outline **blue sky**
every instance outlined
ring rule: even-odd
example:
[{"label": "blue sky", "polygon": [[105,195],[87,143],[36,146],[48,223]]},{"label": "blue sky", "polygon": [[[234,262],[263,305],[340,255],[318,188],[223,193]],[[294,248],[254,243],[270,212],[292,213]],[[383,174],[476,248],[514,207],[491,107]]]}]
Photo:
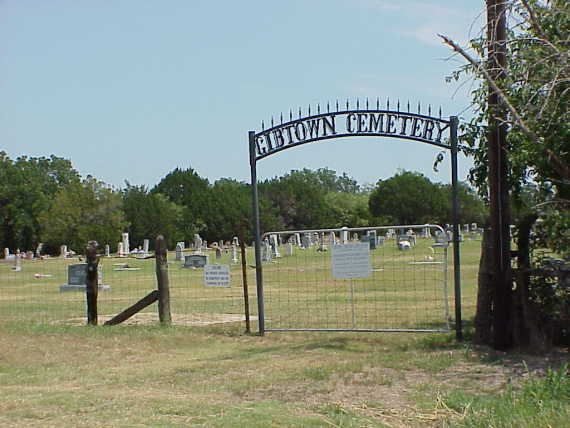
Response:
[{"label": "blue sky", "polygon": [[[71,160],[82,176],[88,174],[121,188],[126,181],[151,187],[175,167],[191,167],[211,181],[225,176],[249,182],[247,131],[259,131],[263,119],[267,124],[272,116],[320,103],[380,97],[382,103],[387,99],[442,107],[444,116],[468,114],[470,81],[461,85],[445,83],[445,77],[460,65],[435,35],[440,32],[462,42],[477,34],[482,24],[483,1],[463,0],[218,0],[0,0],[0,148],[11,157],[57,155]],[[259,179],[282,175],[292,169],[325,167],[348,174],[362,183],[375,183],[378,179],[390,177],[399,169],[421,171],[435,181],[449,182],[449,158],[436,174],[431,170],[438,149],[404,140],[370,138],[347,138],[310,144],[282,152],[258,163]],[[460,158],[460,179],[465,179],[471,162]]]}]

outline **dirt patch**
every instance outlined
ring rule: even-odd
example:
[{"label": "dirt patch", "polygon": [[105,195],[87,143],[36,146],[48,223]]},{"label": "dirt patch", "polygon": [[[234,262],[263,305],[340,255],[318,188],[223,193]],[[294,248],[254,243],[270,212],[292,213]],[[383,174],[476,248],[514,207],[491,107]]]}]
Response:
[{"label": "dirt patch", "polygon": [[[208,325],[241,322],[245,322],[245,316],[238,314],[223,314],[201,313],[194,313],[190,314],[172,314],[172,325],[195,326],[204,326]],[[136,314],[122,323],[124,325],[154,325],[159,323],[158,313],[146,312]],[[73,318],[62,321],[63,324],[76,325],[84,326],[87,322],[87,317],[81,317],[77,318]],[[98,315],[98,324],[102,324],[111,319],[115,315]],[[257,320],[256,316],[250,316],[251,321]]]}]

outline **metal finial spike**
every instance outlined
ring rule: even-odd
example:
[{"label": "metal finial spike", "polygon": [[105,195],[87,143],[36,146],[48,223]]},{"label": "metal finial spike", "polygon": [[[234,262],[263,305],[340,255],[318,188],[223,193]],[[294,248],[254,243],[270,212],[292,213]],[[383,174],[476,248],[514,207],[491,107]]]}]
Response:
[{"label": "metal finial spike", "polygon": [[290,121],[292,121],[292,112],[291,108],[289,113]]},{"label": "metal finial spike", "polygon": [[262,130],[266,129],[265,128],[265,125],[263,120],[261,124]]},{"label": "metal finial spike", "polygon": [[419,101],[418,102],[418,114],[421,114],[421,105]]},{"label": "metal finial spike", "polygon": [[346,105],[346,109],[348,112],[349,108],[349,101],[347,98]]},{"label": "metal finial spike", "polygon": [[360,105],[359,100],[357,97],[356,105],[357,111],[360,107],[359,103]]},{"label": "metal finial spike", "polygon": [[388,97],[387,99],[387,105],[386,103],[387,107],[387,110],[390,110],[390,101]]},{"label": "metal finial spike", "polygon": [[400,112],[400,101],[398,98],[397,105],[397,111]]},{"label": "metal finial spike", "polygon": [[441,106],[439,108],[439,118],[443,117],[442,116],[442,113]]},{"label": "metal finial spike", "polygon": [[379,107],[379,97],[377,97],[376,104],[376,108],[377,110],[381,109]]},{"label": "metal finial spike", "polygon": [[366,109],[369,110],[369,100],[367,96],[366,101]]},{"label": "metal finial spike", "polygon": [[283,115],[284,114],[280,113],[280,124],[283,124]]},{"label": "metal finial spike", "polygon": [[274,127],[274,119],[272,115],[271,120],[271,127]]},{"label": "metal finial spike", "polygon": [[328,101],[327,102],[327,113],[330,113],[330,105]]},{"label": "metal finial spike", "polygon": [[431,104],[429,104],[428,107],[428,116],[431,116]]},{"label": "metal finial spike", "polygon": [[308,116],[312,115],[311,114],[311,107],[309,103],[308,108]]},{"label": "metal finial spike", "polygon": [[338,113],[339,109],[339,103],[337,98],[336,103],[336,110]]},{"label": "metal finial spike", "polygon": [[410,104],[408,99],[407,104],[407,111],[409,114],[410,110]]},{"label": "metal finial spike", "polygon": [[298,115],[299,119],[301,118],[302,114],[301,108],[299,107]]},{"label": "metal finial spike", "polygon": [[320,114],[320,105],[318,102],[317,107],[317,114]]}]

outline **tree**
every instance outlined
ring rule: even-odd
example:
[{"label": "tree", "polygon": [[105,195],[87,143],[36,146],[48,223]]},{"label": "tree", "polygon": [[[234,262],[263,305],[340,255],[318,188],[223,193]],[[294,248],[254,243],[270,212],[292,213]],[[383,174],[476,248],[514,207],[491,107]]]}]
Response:
[{"label": "tree", "polygon": [[408,225],[430,223],[440,223],[446,216],[446,201],[444,193],[439,185],[433,183],[421,173],[405,171],[400,171],[392,178],[385,180],[380,180],[370,196],[369,203],[369,208],[372,215],[383,218],[385,222],[393,224]]},{"label": "tree", "polygon": [[177,168],[165,176],[151,191],[152,194],[159,193],[164,195],[171,201],[183,207],[183,239],[187,241],[192,241],[194,233],[201,233],[206,230],[207,218],[207,214],[210,210],[208,206],[210,202],[210,186],[208,180],[199,176],[191,167],[185,170]]},{"label": "tree", "polygon": [[42,238],[47,245],[53,249],[64,244],[78,252],[85,248],[87,242],[91,240],[97,241],[101,245],[108,243],[112,245],[119,241],[121,232],[128,226],[121,209],[121,195],[115,192],[103,183],[98,181],[89,175],[83,182],[72,182],[58,191],[49,210],[40,214],[39,221],[42,227]]},{"label": "tree", "polygon": [[[508,227],[508,202],[500,210],[507,214],[502,220],[503,228],[494,225],[487,236],[491,241],[484,240],[482,260],[486,260],[492,265],[481,268],[490,274],[480,277],[476,323],[478,339],[499,349],[506,349],[514,345],[540,346],[548,329],[537,324],[536,308],[543,310],[531,300],[530,261],[530,231],[535,220],[541,215],[550,227],[550,245],[563,253],[570,253],[570,239],[560,239],[556,234],[566,229],[570,221],[570,146],[570,64],[569,60],[570,4],[567,0],[538,1],[532,0],[516,0],[506,1],[488,0],[488,36],[471,41],[476,55],[471,55],[447,37],[442,36],[444,41],[467,60],[467,65],[453,76],[457,78],[463,73],[469,73],[479,78],[480,85],[473,93],[473,103],[478,108],[476,116],[464,127],[464,137],[475,160],[471,176],[483,196],[496,201],[498,192],[488,186],[491,176],[497,169],[489,155],[495,152],[509,163],[508,173],[498,187],[511,192],[513,199],[520,199],[521,189],[530,182],[537,183],[545,198],[518,221],[516,287],[514,291],[510,279],[510,238],[498,230]],[[493,150],[492,141],[484,136],[505,133],[508,129],[508,137],[498,150]],[[497,30],[509,23],[508,38]],[[499,200],[507,201],[504,192]],[[486,251],[494,252],[487,258]]]},{"label": "tree", "polygon": [[151,246],[154,245],[155,238],[159,235],[163,235],[172,248],[176,243],[184,239],[184,235],[183,218],[184,208],[171,201],[161,193],[150,193],[145,186],[134,186],[126,181],[126,187],[122,192],[122,205],[126,220],[129,224],[128,229],[130,241],[134,246],[139,246],[143,244],[144,239],[150,239]]},{"label": "tree", "polygon": [[5,247],[27,249],[34,248],[40,241],[41,228],[38,219],[39,215],[49,209],[51,205],[56,192],[66,185],[79,182],[80,176],[73,168],[70,161],[54,156],[37,158],[22,156],[13,161],[4,152],[0,152],[0,246]]}]

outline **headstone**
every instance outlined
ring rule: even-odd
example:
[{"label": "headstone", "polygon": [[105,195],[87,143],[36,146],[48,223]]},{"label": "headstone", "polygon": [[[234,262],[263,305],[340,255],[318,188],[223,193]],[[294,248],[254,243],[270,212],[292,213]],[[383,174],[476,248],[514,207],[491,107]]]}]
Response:
[{"label": "headstone", "polygon": [[398,244],[400,241],[407,241],[411,244],[409,245],[416,245],[416,236],[413,234],[402,234],[397,236],[397,240]]},{"label": "headstone", "polygon": [[471,226],[471,231],[473,232],[477,231],[477,223],[472,223]]},{"label": "headstone", "polygon": [[149,239],[144,239],[143,242],[143,253],[144,255],[148,255],[149,253]]},{"label": "headstone", "polygon": [[378,236],[377,241],[377,246],[379,247],[383,246],[385,241],[385,237],[381,236]]},{"label": "headstone", "polygon": [[411,248],[411,244],[410,242],[406,240],[401,240],[403,241],[399,241],[397,245],[398,245],[398,249],[401,251],[405,251],[410,249]]},{"label": "headstone", "polygon": [[329,237],[329,243],[332,247],[332,245],[336,245],[336,236],[334,232],[330,232]]},{"label": "headstone", "polygon": [[431,238],[430,228],[428,227],[424,227],[422,230],[421,238]]},{"label": "headstone", "polygon": [[67,246],[65,245],[61,245],[60,248],[60,257],[62,258],[66,258],[68,254]]},{"label": "headstone", "polygon": [[232,240],[232,245],[233,245],[237,247],[239,247],[240,243],[239,245],[239,240],[237,236],[234,236]]},{"label": "headstone", "polygon": [[300,233],[295,233],[295,245],[301,248],[302,244]]},{"label": "headstone", "polygon": [[21,258],[19,254],[16,254],[14,258],[14,266],[10,269],[16,272],[20,272],[22,269],[21,262]]},{"label": "headstone", "polygon": [[340,235],[341,244],[345,244],[348,243],[348,229],[347,227],[343,227],[341,231],[341,237]]},{"label": "headstone", "polygon": [[281,256],[279,252],[279,248],[278,235],[273,234],[271,235],[270,236],[270,243],[272,251],[272,256],[275,258],[280,258]]},{"label": "headstone", "polygon": [[130,253],[129,234],[126,232],[122,234],[123,254],[128,256]]},{"label": "headstone", "polygon": [[[68,283],[60,286],[60,292],[71,291],[85,291],[86,287],[87,275],[87,263],[81,263],[79,264],[74,264],[68,265]],[[103,285],[103,275],[102,264],[98,264],[98,286],[99,290],[106,291],[110,290],[112,288],[108,285]]]},{"label": "headstone", "polygon": [[317,250],[318,251],[322,252],[326,252],[327,250],[327,246],[325,242],[325,237],[324,233],[321,233],[319,236],[319,246]]},{"label": "headstone", "polygon": [[370,248],[371,250],[375,250],[377,247],[377,234],[375,230],[371,230],[373,231],[368,231],[368,236],[370,244]]},{"label": "headstone", "polygon": [[110,245],[106,244],[108,245],[105,245],[105,257],[110,257]]},{"label": "headstone", "polygon": [[215,251],[215,255],[216,261],[217,261],[221,260],[222,256],[222,252],[220,247],[216,247]]},{"label": "headstone", "polygon": [[435,234],[435,243],[431,246],[448,246],[448,236],[446,232],[443,232],[438,230]]},{"label": "headstone", "polygon": [[125,257],[124,251],[124,247],[122,242],[120,242],[119,241],[117,249],[118,248],[117,252],[119,257]]},{"label": "headstone", "polygon": [[194,250],[197,254],[201,254],[202,250],[203,241],[199,234],[195,234],[194,237]]},{"label": "headstone", "polygon": [[184,250],[183,246],[179,241],[176,246],[175,261],[180,261],[184,260],[184,256],[183,251]]},{"label": "headstone", "polygon": [[25,254],[25,259],[28,260],[33,260],[34,258],[34,253],[31,251],[27,251]]},{"label": "headstone", "polygon": [[470,228],[469,224],[464,224],[464,231],[465,233],[469,233],[470,229]]},{"label": "headstone", "polygon": [[177,246],[180,245],[183,251],[185,249],[185,245],[184,241],[179,241],[178,243],[177,241]]},{"label": "headstone", "polygon": [[39,258],[40,258],[43,247],[43,243],[40,242],[37,247],[36,250],[36,257]]},{"label": "headstone", "polygon": [[237,246],[234,244],[232,244],[232,248],[231,263],[238,263],[237,250]]},{"label": "headstone", "polygon": [[208,257],[207,255],[199,254],[193,254],[189,255],[184,256],[184,265],[181,266],[184,268],[202,268],[206,265],[208,264]]},{"label": "headstone", "polygon": [[10,255],[10,252],[9,248],[4,248],[4,258],[7,259],[8,259]]},{"label": "headstone", "polygon": [[272,259],[272,251],[271,246],[268,239],[266,238],[265,238],[262,244],[262,262],[270,262]]},{"label": "headstone", "polygon": [[311,244],[311,237],[310,233],[304,233],[302,237],[301,246],[301,248],[306,249],[310,248]]},{"label": "headstone", "polygon": [[293,256],[293,244],[294,243],[290,242],[286,245],[286,256]]}]

